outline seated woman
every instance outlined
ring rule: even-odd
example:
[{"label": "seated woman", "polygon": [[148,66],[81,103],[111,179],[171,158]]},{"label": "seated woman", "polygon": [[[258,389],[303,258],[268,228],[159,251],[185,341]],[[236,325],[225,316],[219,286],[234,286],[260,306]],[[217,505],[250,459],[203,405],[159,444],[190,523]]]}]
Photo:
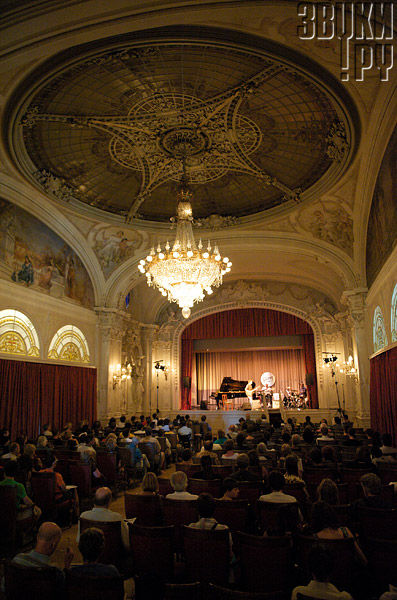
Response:
[{"label": "seated woman", "polygon": [[286,484],[300,484],[305,485],[304,481],[300,475],[299,470],[299,459],[295,455],[291,454],[286,457],[285,462],[285,466],[286,472],[284,476]]},{"label": "seated woman", "polygon": [[159,485],[158,480],[156,474],[152,472],[147,472],[142,481],[142,492],[140,492],[140,495],[145,495],[149,496],[158,495],[159,491]]},{"label": "seated woman", "polygon": [[211,456],[207,455],[203,455],[200,459],[201,470],[193,474],[195,479],[210,480],[214,480],[220,478],[213,470],[212,465],[212,461]]},{"label": "seated woman", "polygon": [[310,526],[314,536],[319,539],[341,539],[352,538],[356,541],[354,543],[358,560],[362,565],[366,565],[368,561],[349,528],[339,526],[338,517],[334,509],[328,504],[322,501],[319,501],[313,504],[311,518],[311,522]]},{"label": "seated woman", "polygon": [[339,491],[337,486],[335,482],[328,478],[324,478],[318,486],[316,492],[316,496],[318,501],[322,501],[332,506],[336,506],[340,504],[339,497]]},{"label": "seated woman", "polygon": [[223,430],[218,430],[218,437],[214,442],[214,444],[216,444],[220,446],[224,446],[223,445],[227,440],[225,433]]},{"label": "seated woman", "polygon": [[261,479],[268,480],[268,472],[265,466],[260,461],[258,454],[256,450],[251,450],[247,453],[249,460],[249,470],[259,475]]}]

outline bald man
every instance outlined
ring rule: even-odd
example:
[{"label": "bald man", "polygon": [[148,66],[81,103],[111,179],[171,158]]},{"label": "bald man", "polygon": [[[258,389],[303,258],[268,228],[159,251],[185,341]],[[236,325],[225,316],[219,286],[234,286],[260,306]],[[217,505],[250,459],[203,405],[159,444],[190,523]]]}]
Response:
[{"label": "bald man", "polygon": [[[35,548],[29,552],[25,553],[19,553],[14,557],[13,562],[26,567],[36,568],[49,567],[57,570],[58,582],[60,586],[64,586],[64,574],[62,570],[57,567],[50,564],[50,559],[57,547],[61,538],[62,532],[59,526],[52,522],[44,522],[40,527],[37,534],[37,538]],[[65,568],[69,568],[73,558],[73,554],[68,547],[65,554]]]},{"label": "bald man", "polygon": [[[123,545],[127,551],[129,548],[129,533],[128,526],[121,514],[109,509],[109,506],[112,499],[112,491],[107,487],[101,487],[96,490],[94,501],[94,509],[81,513],[80,518],[84,518],[89,520],[107,522],[114,522],[119,521],[121,524],[121,533]],[[80,520],[78,524],[77,543],[80,539]]]}]

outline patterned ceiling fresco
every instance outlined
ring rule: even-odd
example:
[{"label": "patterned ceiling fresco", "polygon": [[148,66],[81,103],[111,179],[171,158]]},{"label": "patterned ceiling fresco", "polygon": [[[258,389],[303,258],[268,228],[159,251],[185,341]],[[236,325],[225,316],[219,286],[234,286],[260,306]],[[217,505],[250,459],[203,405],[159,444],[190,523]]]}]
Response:
[{"label": "patterned ceiling fresco", "polygon": [[141,41],[86,54],[83,50],[46,71],[46,76],[34,81],[34,87],[14,121],[22,132],[22,137],[14,147],[15,158],[34,181],[50,195],[61,200],[76,199],[84,204],[126,217],[166,221],[175,213],[175,191],[181,176],[184,162],[194,195],[194,213],[197,218],[206,218],[213,214],[234,218],[258,213],[292,200],[298,202],[302,194],[329,172],[342,169],[351,157],[352,142],[348,119],[341,103],[307,72],[270,53],[218,41],[192,39],[181,41]]}]

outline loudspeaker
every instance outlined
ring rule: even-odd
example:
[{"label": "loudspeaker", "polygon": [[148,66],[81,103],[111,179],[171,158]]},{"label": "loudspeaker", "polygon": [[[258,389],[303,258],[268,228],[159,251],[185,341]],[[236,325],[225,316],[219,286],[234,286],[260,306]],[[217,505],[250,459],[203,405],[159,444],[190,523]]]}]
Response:
[{"label": "loudspeaker", "polygon": [[202,400],[200,403],[200,410],[208,410],[207,403],[206,401]]},{"label": "loudspeaker", "polygon": [[184,376],[183,379],[183,387],[186,389],[190,389],[191,385],[191,377],[189,376]]},{"label": "loudspeaker", "polygon": [[251,410],[251,408],[252,408],[250,403],[248,402],[244,402],[246,403],[243,403],[240,410]]},{"label": "loudspeaker", "polygon": [[312,373],[306,373],[305,378],[306,385],[308,385],[310,386],[314,384],[314,377]]}]

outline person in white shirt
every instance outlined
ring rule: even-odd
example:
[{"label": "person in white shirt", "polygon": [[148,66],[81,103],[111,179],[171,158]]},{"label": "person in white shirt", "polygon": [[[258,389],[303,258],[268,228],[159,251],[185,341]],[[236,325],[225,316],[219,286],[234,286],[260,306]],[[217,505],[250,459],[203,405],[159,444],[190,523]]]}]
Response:
[{"label": "person in white shirt", "polygon": [[328,551],[320,547],[315,547],[310,551],[308,559],[309,563],[309,567],[313,578],[307,586],[298,586],[292,590],[291,600],[297,600],[298,593],[323,600],[352,600],[352,596],[346,591],[339,591],[329,580],[330,575],[332,568],[332,559]]},{"label": "person in white shirt", "polygon": [[285,483],[284,476],[280,472],[276,471],[272,471],[269,476],[269,484],[272,490],[272,492],[268,494],[262,495],[259,497],[259,501],[263,501],[275,503],[280,503],[284,504],[291,503],[296,503],[297,501],[295,497],[284,493],[283,490]]},{"label": "person in white shirt", "polygon": [[[128,525],[121,514],[109,509],[109,506],[112,499],[112,491],[107,487],[102,487],[97,489],[94,500],[94,509],[81,513],[80,518],[83,518],[95,521],[111,522],[115,522],[119,521],[121,524],[121,534],[123,546],[127,551],[129,548],[129,534]],[[78,531],[76,541],[79,542],[80,538],[80,520],[78,526]]]},{"label": "person in white shirt", "polygon": [[175,500],[197,500],[199,496],[190,493],[186,491],[188,480],[186,474],[182,471],[177,471],[171,474],[170,481],[171,485],[175,491],[167,495],[165,498]]},{"label": "person in white shirt", "polygon": [[397,459],[397,448],[396,448],[392,446],[393,441],[391,435],[387,433],[386,433],[382,435],[382,442],[383,444],[380,449],[382,452],[383,456],[393,455],[394,458]]}]

